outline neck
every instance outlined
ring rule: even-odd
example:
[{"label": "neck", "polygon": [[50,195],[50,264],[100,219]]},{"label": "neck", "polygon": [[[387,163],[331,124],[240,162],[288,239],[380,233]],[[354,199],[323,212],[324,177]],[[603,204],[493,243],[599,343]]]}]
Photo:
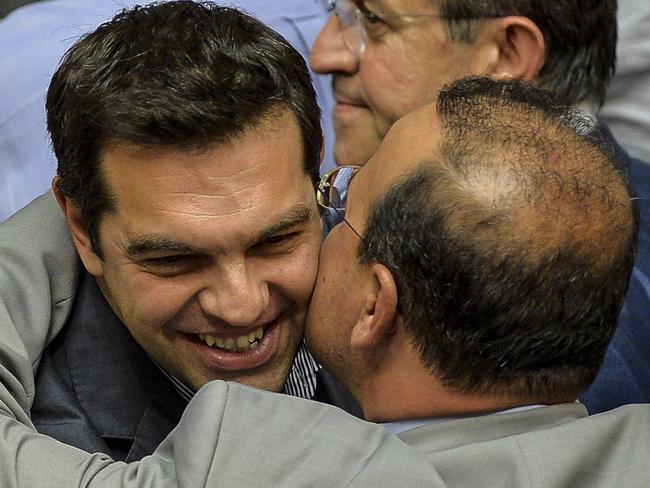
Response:
[{"label": "neck", "polygon": [[528,398],[503,395],[470,394],[456,391],[446,386],[426,368],[422,365],[417,355],[403,351],[399,355],[393,356],[389,353],[380,364],[374,363],[372,372],[358,377],[359,381],[355,389],[355,396],[362,408],[366,420],[374,422],[387,422],[403,420],[487,414],[512,408],[536,404],[549,404],[571,402],[576,398]]},{"label": "neck", "polygon": [[411,375],[400,374],[384,381],[376,381],[365,389],[359,398],[366,420],[374,422],[387,422],[414,419],[450,417],[493,413],[502,410],[544,402],[499,396],[463,394],[451,390],[429,375],[418,381]]}]

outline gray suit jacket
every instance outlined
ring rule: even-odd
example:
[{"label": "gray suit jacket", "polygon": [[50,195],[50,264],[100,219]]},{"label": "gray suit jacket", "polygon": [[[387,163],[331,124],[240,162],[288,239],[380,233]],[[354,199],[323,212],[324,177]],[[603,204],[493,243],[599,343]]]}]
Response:
[{"label": "gray suit jacket", "polygon": [[590,417],[582,404],[573,403],[545,407],[521,412],[473,417],[433,424],[408,431],[400,435],[401,439],[426,455],[438,472],[446,486],[486,488],[502,487],[587,488],[647,488],[650,484],[650,405],[630,405]]}]

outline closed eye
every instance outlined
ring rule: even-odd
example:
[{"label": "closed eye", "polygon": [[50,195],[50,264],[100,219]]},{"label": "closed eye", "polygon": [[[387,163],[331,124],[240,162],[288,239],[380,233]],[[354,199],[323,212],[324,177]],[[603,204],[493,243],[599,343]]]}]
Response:
[{"label": "closed eye", "polygon": [[299,231],[291,232],[273,235],[266,238],[256,244],[253,248],[254,252],[259,253],[283,253],[289,251],[294,248],[303,232]]},{"label": "closed eye", "polygon": [[165,277],[175,276],[189,272],[199,267],[203,261],[202,256],[190,254],[177,254],[143,259],[141,263],[147,270],[154,274]]},{"label": "closed eye", "polygon": [[387,18],[388,17],[382,14],[378,14],[370,10],[364,5],[360,5],[358,8],[360,14],[360,18],[359,20],[366,37],[374,39],[379,39],[385,34],[388,28]]},{"label": "closed eye", "polygon": [[277,244],[285,242],[297,236],[298,234],[297,232],[294,232],[290,233],[278,235],[277,235],[269,237],[265,242],[267,244]]},{"label": "closed eye", "polygon": [[377,23],[383,19],[380,16],[369,9],[362,3],[358,8],[358,9],[362,17],[364,22],[371,24]]}]

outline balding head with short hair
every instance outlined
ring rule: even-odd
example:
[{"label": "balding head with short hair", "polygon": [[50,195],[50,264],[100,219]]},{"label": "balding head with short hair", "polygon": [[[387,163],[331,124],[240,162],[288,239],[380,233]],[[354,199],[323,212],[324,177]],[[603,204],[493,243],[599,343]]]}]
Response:
[{"label": "balding head with short hair", "polygon": [[397,182],[372,208],[360,250],[361,262],[384,264],[395,277],[403,320],[423,364],[449,388],[462,393],[499,395],[542,402],[575,399],[595,377],[616,323],[633,264],[638,221],[631,192],[613,154],[591,122],[547,92],[520,82],[470,78],[452,84],[441,91],[437,105],[442,137],[438,150]]}]

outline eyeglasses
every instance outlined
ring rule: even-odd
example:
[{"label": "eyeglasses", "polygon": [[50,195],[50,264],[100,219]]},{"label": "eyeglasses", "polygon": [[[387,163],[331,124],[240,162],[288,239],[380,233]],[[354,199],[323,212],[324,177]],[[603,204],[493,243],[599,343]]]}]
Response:
[{"label": "eyeglasses", "polygon": [[[342,37],[346,46],[351,53],[358,55],[364,51],[368,27],[389,18],[446,18],[439,14],[423,13],[408,13],[400,14],[376,13],[368,9],[362,1],[358,6],[351,0],[321,0],[328,12],[332,12],[337,16],[340,21],[341,31]],[[453,20],[473,20],[495,18],[502,17],[499,15],[487,14],[478,16],[470,16],[459,18]]]},{"label": "eyeglasses", "polygon": [[359,239],[362,239],[361,235],[344,217],[346,205],[348,187],[352,179],[360,169],[360,166],[352,165],[341,165],[329,171],[322,176],[318,184],[316,192],[316,199],[318,204],[322,207],[334,211],[339,218],[348,226]]},{"label": "eyeglasses", "polygon": [[389,14],[383,13],[379,14],[371,11],[362,3],[357,6],[352,0],[322,0],[328,12],[332,12],[340,19],[341,30],[342,36],[347,48],[354,54],[358,54],[362,52],[365,46],[365,39],[367,34],[366,25],[371,25],[381,21],[387,18],[418,17],[440,17],[440,14]]}]

